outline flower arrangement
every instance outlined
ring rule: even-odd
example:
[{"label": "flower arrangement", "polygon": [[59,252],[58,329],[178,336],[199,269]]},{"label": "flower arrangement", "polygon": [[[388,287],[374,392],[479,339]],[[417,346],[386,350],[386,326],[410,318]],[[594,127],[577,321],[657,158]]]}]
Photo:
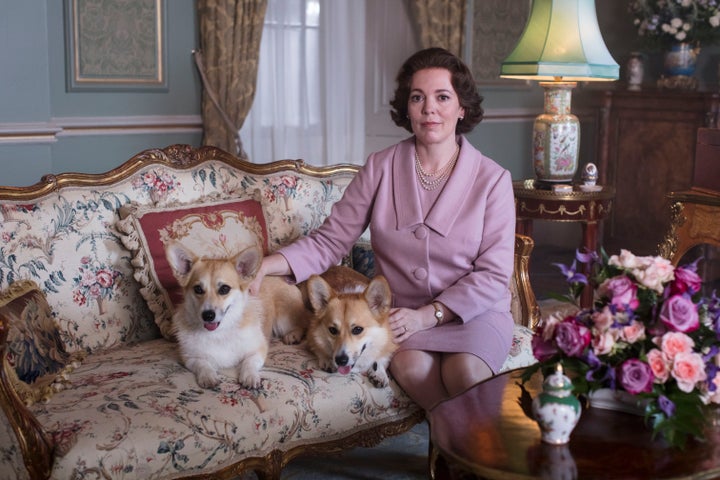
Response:
[{"label": "flower arrangement", "polygon": [[[636,256],[623,249],[620,254],[608,257],[605,252],[585,254],[578,252],[571,266],[556,264],[564,274],[570,287],[570,294],[559,297],[576,303],[584,287],[595,288],[594,306],[562,318],[550,317],[536,329],[532,342],[533,354],[539,361],[524,373],[525,381],[539,369],[548,374],[560,363],[571,378],[576,394],[586,395],[601,388],[624,391],[636,397],[639,405],[644,405],[644,417],[653,430],[653,436],[662,435],[672,446],[683,447],[689,437],[702,438],[706,420],[706,405],[720,403],[720,355],[720,300],[714,291],[711,297],[701,297],[701,280],[697,273],[697,262],[676,268],[665,258]],[[578,272],[577,262],[586,264],[590,275]]]},{"label": "flower arrangement", "polygon": [[633,17],[638,33],[649,46],[666,49],[674,44],[686,42],[706,45],[716,43],[720,38],[720,6],[718,0],[635,0],[629,3],[629,10]]}]

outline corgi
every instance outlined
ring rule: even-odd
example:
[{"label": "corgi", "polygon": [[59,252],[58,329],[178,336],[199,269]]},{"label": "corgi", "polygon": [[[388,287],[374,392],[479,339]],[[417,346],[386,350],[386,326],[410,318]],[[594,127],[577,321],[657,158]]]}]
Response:
[{"label": "corgi", "polygon": [[377,387],[387,386],[389,382],[387,371],[391,357],[397,346],[394,342],[388,319],[392,299],[389,284],[383,276],[377,276],[371,280],[350,268],[337,266],[320,275],[313,275],[303,285],[304,298],[313,314],[308,327],[306,339],[309,350],[316,356],[321,368],[326,371],[347,374],[351,372],[366,372],[371,383]]},{"label": "corgi", "polygon": [[248,288],[260,266],[263,255],[261,249],[256,246],[248,247],[231,258],[201,258],[177,241],[166,245],[166,256],[174,275],[183,291],[183,301],[173,314],[173,328],[182,362],[194,374],[199,387],[214,388],[221,382],[221,370],[233,369],[239,383],[246,388],[259,388],[261,384],[260,372],[265,362],[271,337],[279,337],[286,344],[299,343],[303,338],[309,317],[300,289],[279,277],[264,277],[258,296],[250,295]]}]

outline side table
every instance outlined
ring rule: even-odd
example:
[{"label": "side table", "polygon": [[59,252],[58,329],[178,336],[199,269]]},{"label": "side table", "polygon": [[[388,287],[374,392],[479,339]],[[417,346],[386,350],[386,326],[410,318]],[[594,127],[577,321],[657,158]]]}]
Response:
[{"label": "side table", "polygon": [[431,448],[430,462],[431,478],[438,480],[445,478],[458,479],[482,478],[487,480],[569,478],[586,480],[601,479],[720,479],[720,429],[710,426],[705,442],[690,440],[684,450],[670,447],[661,439],[652,440],[652,430],[644,425],[643,416],[596,408],[585,408],[568,444],[556,446],[542,443],[538,425],[529,415],[531,401],[543,387],[541,374],[537,373],[522,387],[520,377],[523,370],[519,369],[501,374],[479,383],[462,393],[438,404],[428,412]]},{"label": "side table", "polygon": [[[513,182],[516,211],[516,232],[532,237],[533,220],[541,220],[559,222],[581,222],[582,232],[580,247],[590,251],[596,251],[598,247],[598,224],[606,218],[611,211],[615,192],[614,188],[610,186],[604,186],[598,191],[582,191],[576,187],[569,193],[556,193],[550,190],[536,188],[534,180],[530,179]],[[592,292],[589,288],[584,290],[581,300],[581,307],[589,307],[592,303]]]}]

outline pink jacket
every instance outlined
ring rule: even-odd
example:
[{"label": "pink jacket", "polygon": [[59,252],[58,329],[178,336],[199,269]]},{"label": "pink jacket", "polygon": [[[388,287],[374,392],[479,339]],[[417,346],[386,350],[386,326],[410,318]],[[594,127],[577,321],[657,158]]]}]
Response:
[{"label": "pink jacket", "polygon": [[424,219],[418,196],[420,188],[414,168],[414,136],[382,151],[372,154],[345,191],[343,198],[334,205],[330,215],[321,227],[307,236],[280,250],[288,261],[297,281],[301,281],[338,263],[369,225],[377,272],[387,278],[394,295],[394,306],[416,308],[436,300],[451,308],[465,323],[486,311],[509,312],[510,304],[509,283],[513,269],[515,218],[514,198],[510,173],[474,148],[463,136],[458,138],[461,148],[455,169],[429,214]]}]

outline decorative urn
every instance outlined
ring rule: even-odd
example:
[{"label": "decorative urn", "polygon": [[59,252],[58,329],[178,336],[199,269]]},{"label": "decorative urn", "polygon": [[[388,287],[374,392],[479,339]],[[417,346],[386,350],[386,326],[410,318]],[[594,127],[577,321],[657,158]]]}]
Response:
[{"label": "decorative urn", "polygon": [[534,418],[538,422],[541,432],[541,438],[543,442],[556,445],[564,444],[568,442],[572,431],[576,425],[581,415],[581,406],[579,401],[573,393],[572,383],[568,377],[564,375],[562,365],[558,364],[555,372],[545,378],[542,392],[533,399],[532,407]]}]

